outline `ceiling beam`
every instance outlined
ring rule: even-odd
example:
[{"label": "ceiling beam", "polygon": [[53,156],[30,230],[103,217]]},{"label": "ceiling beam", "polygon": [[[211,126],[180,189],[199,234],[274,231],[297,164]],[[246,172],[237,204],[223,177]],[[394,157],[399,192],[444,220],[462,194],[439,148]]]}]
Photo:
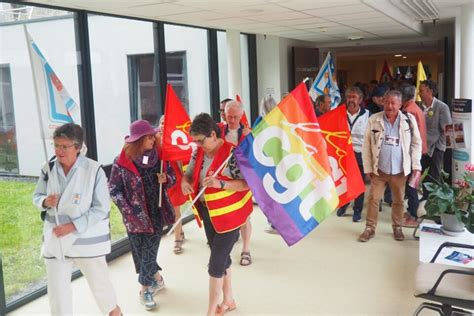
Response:
[{"label": "ceiling beam", "polygon": [[395,21],[409,28],[420,35],[424,35],[425,33],[422,24],[419,22],[415,21],[414,17],[407,16],[405,12],[400,9],[392,4],[390,0],[361,0],[361,2],[377,11],[382,14]]}]

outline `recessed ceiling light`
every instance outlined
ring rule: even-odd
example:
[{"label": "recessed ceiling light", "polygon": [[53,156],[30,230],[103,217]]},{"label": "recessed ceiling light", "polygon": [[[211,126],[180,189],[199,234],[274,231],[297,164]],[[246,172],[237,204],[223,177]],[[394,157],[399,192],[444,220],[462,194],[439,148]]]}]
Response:
[{"label": "recessed ceiling light", "polygon": [[363,37],[361,36],[348,36],[347,38],[352,41],[359,40],[363,39]]},{"label": "recessed ceiling light", "polygon": [[408,57],[406,56],[401,57],[404,59],[405,59]]},{"label": "recessed ceiling light", "polygon": [[395,54],[394,57],[402,57],[402,54]]},{"label": "recessed ceiling light", "polygon": [[319,27],[320,31],[323,32],[327,32],[328,28],[326,27]]}]

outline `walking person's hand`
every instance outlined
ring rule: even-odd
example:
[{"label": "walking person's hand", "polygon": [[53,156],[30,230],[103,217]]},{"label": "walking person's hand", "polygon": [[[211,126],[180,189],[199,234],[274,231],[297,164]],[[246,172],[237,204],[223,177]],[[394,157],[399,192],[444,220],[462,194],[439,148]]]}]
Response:
[{"label": "walking person's hand", "polygon": [[59,201],[59,194],[55,193],[52,193],[45,198],[43,202],[43,206],[47,208],[53,208],[57,206]]}]

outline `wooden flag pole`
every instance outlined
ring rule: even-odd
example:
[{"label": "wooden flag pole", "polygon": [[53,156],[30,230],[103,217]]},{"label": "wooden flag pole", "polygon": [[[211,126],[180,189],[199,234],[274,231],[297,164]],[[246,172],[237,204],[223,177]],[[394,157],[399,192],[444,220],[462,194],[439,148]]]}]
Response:
[{"label": "wooden flag pole", "polygon": [[[194,204],[204,192],[207,187],[208,186],[204,186],[199,192],[193,200],[192,200],[190,205],[183,211],[181,216],[175,223],[167,234],[167,236],[170,236],[173,232],[178,224],[184,219],[185,215],[186,214],[191,210]],[[229,156],[226,159],[213,174],[212,177],[215,177],[225,167],[232,156],[232,151]]]}]

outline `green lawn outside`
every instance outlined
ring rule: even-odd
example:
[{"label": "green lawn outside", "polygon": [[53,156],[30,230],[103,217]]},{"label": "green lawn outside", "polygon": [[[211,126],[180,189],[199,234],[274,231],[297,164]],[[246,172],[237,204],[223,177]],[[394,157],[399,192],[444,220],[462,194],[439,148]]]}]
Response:
[{"label": "green lawn outside", "polygon": [[[44,262],[40,257],[40,249],[42,233],[42,223],[39,215],[39,211],[32,203],[32,196],[36,183],[15,181],[0,180],[0,253],[3,263],[3,270],[7,303],[23,292],[36,288],[36,284],[46,277]],[[112,208],[110,217],[113,241],[120,239],[126,235],[121,216],[116,206],[112,203]]]}]

